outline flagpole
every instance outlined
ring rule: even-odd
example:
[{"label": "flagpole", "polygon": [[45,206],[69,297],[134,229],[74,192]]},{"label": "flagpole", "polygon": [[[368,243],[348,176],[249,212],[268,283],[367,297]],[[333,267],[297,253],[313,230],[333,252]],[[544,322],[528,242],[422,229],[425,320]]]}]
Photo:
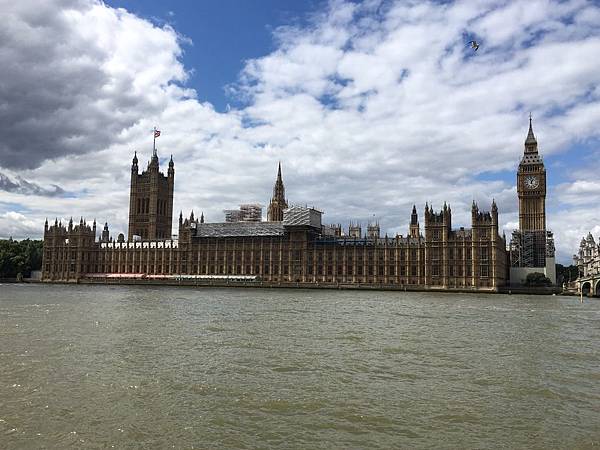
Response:
[{"label": "flagpole", "polygon": [[156,149],[155,145],[156,139],[156,128],[154,125],[153,132],[153,155],[156,155]]}]

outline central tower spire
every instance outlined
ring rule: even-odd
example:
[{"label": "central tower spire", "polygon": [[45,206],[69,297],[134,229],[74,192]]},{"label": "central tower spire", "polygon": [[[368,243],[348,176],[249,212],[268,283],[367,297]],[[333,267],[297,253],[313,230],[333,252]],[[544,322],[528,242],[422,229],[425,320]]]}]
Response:
[{"label": "central tower spire", "polygon": [[282,180],[281,169],[281,164],[279,161],[277,177],[273,190],[273,195],[268,208],[267,217],[267,221],[273,221],[278,222],[283,221],[283,211],[288,208],[287,201],[285,197],[285,188]]}]

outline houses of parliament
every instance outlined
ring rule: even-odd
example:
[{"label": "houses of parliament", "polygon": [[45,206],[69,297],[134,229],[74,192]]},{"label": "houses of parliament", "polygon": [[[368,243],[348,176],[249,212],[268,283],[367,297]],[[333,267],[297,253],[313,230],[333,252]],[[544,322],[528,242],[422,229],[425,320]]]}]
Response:
[{"label": "houses of parliament", "polygon": [[534,231],[533,253],[546,255],[546,244],[535,236],[545,234],[545,170],[538,152],[530,120],[524,154],[517,174],[521,229],[513,233],[514,248],[508,249],[506,239],[499,231],[498,208],[493,200],[486,211],[473,201],[471,209],[471,228],[452,228],[452,208],[445,203],[439,210],[426,203],[421,216],[414,205],[406,235],[382,236],[378,223],[369,224],[366,230],[353,223],[344,231],[340,225],[322,225],[322,212],[317,209],[290,205],[287,200],[280,164],[264,222],[258,205],[242,205],[241,211],[228,212],[226,222],[210,223],[201,217],[179,215],[177,235],[172,234],[172,222],[175,164],[171,156],[166,176],[161,170],[155,149],[146,169],[140,174],[137,155],[132,158],[131,173],[128,236],[120,235],[112,238],[107,224],[100,230],[82,219],[77,223],[45,222],[42,279],[47,282],[108,282],[203,284],[234,284],[272,286],[371,288],[421,290],[497,291],[508,285],[511,269],[523,264],[524,255],[515,256],[524,247],[515,241]]}]

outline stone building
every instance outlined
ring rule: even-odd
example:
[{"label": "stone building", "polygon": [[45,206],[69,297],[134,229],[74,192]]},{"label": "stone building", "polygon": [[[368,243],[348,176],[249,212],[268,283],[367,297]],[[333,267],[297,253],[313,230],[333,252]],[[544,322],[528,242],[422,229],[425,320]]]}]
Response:
[{"label": "stone building", "polygon": [[225,216],[225,222],[260,222],[262,219],[262,206],[259,204],[241,204],[239,209],[231,210],[224,210]]},{"label": "stone building", "polygon": [[143,240],[167,239],[171,237],[173,212],[174,170],[172,155],[168,165],[167,177],[160,171],[158,155],[154,147],[152,157],[145,171],[139,174],[137,153],[135,153],[132,163],[131,171],[129,215],[128,240],[133,242],[134,236],[138,236]]},{"label": "stone building", "polygon": [[510,246],[510,279],[512,285],[520,285],[524,283],[528,274],[536,272],[543,273],[556,285],[555,256],[554,242],[552,232],[546,229],[546,212],[545,208],[546,192],[546,171],[543,160],[538,151],[538,144],[532,128],[532,120],[530,116],[528,133],[524,145],[524,153],[519,165],[517,173],[517,189],[519,204],[519,229],[513,231]]},{"label": "stone building", "polygon": [[275,184],[273,190],[273,194],[268,208],[267,215],[267,221],[279,222],[283,221],[283,214],[284,210],[288,207],[287,199],[285,197],[285,190],[281,174],[281,165],[279,162],[278,168],[278,172]]},{"label": "stone building", "polygon": [[321,222],[322,213],[316,209],[294,206],[288,208],[279,166],[268,222],[239,222],[207,223],[191,214],[187,219],[180,215],[178,239],[163,238],[134,240],[111,239],[106,224],[99,242],[95,238],[95,225],[92,229],[82,221],[79,227],[66,228],[58,223],[45,229],[43,281],[109,280],[113,278],[162,280],[185,279],[200,282],[217,278],[243,280],[290,285],[374,286],[401,289],[497,290],[506,284],[506,241],[498,232],[498,210],[494,201],[489,212],[481,211],[473,202],[470,229],[452,229],[452,210],[447,204],[438,212],[426,204],[424,212],[424,235],[420,229],[417,210],[413,207],[407,236],[381,237],[378,223],[370,224],[364,237],[359,225],[350,225],[347,236],[343,234],[340,226],[323,226]]},{"label": "stone building", "polygon": [[584,295],[591,295],[600,296],[600,238],[597,245],[590,231],[586,238],[582,238],[579,250],[577,254],[573,255],[573,264],[579,268],[579,276],[575,283],[579,291]]}]

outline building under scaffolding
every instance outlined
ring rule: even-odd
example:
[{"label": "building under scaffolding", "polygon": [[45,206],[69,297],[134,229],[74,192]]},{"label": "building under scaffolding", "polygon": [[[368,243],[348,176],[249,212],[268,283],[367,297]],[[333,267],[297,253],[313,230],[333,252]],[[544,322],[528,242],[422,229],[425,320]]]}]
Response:
[{"label": "building under scaffolding", "polygon": [[260,222],[262,219],[262,206],[259,204],[241,204],[239,209],[235,210],[224,210],[225,216],[225,222]]},{"label": "building under scaffolding", "polygon": [[516,281],[518,279],[522,282],[530,272],[542,272],[554,282],[555,265],[555,252],[554,239],[552,231],[543,230],[539,231],[529,231],[513,230],[512,237],[510,243],[510,252],[511,282]]}]

